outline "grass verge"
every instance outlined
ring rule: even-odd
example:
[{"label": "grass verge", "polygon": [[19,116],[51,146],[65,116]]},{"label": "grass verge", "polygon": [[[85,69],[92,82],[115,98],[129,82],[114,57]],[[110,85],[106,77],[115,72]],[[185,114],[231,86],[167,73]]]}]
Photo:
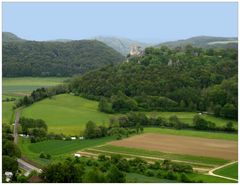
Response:
[{"label": "grass verge", "polygon": [[219,169],[215,171],[214,170],[214,174],[220,175],[223,176],[232,178],[237,179],[238,179],[238,163],[234,163],[234,164],[227,166],[223,168]]}]

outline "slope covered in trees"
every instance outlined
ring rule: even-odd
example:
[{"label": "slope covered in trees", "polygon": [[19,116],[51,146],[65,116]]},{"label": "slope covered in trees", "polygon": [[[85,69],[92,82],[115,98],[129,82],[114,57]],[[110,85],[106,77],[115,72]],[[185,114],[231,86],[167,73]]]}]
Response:
[{"label": "slope covered in trees", "polygon": [[71,76],[75,74],[82,74],[90,70],[102,67],[108,65],[117,63],[123,61],[124,57],[119,53],[105,44],[98,41],[84,40],[79,41],[63,42],[38,42],[34,41],[12,42],[3,42],[3,77],[24,76]]},{"label": "slope covered in trees", "polygon": [[124,112],[134,110],[190,111],[206,111],[214,113],[218,116],[233,118],[237,118],[237,50],[233,49],[221,50],[215,50],[211,49],[205,50],[188,46],[182,49],[170,49],[166,47],[156,48],[147,48],[144,55],[130,58],[128,63],[123,63],[117,66],[108,66],[101,69],[90,72],[80,77],[75,78],[70,84],[70,88],[74,93],[82,95],[89,98],[97,99],[101,99],[99,107],[102,111],[111,112]]}]

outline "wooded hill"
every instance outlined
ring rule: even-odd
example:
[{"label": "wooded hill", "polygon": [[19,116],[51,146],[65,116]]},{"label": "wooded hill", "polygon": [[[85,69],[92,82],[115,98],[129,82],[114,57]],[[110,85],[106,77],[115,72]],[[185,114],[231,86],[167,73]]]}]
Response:
[{"label": "wooded hill", "polygon": [[2,35],[2,39],[3,43],[6,42],[13,42],[26,41],[24,39],[20,38],[14,34],[9,32],[3,32]]},{"label": "wooded hill", "polygon": [[[204,50],[200,48],[195,48],[188,46],[181,49],[170,49],[166,47],[156,48],[147,48],[143,56],[130,57],[129,61],[115,66],[108,66],[88,73],[80,77],[74,79],[71,83],[70,88],[75,94],[79,94],[92,99],[101,99],[102,105],[102,109],[104,105],[107,112],[117,112],[133,110],[160,110],[167,111],[206,111],[213,112],[219,116],[237,118],[237,49],[231,49],[223,50],[210,49]],[[106,100],[102,100],[104,96]]]},{"label": "wooded hill", "polygon": [[13,35],[7,33],[3,33],[3,76],[6,77],[29,76],[71,76],[75,74],[82,74],[88,71],[108,65],[118,63],[123,61],[125,57],[113,49],[101,42],[94,40],[85,40],[65,42],[44,42],[30,41],[20,40],[21,42]]}]

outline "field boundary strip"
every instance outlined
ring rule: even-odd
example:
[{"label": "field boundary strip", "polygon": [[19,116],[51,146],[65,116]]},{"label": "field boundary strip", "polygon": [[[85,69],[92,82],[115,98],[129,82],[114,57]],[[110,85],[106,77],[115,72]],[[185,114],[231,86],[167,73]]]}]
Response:
[{"label": "field boundary strip", "polygon": [[[98,154],[84,151],[80,151],[78,152],[81,156],[93,158],[97,159],[98,158]],[[204,172],[208,172],[209,170],[209,168],[194,167],[193,168],[194,170],[204,173]],[[155,162],[151,161],[147,161],[147,162],[152,164]],[[124,158],[128,160],[133,159],[131,157],[129,158]]]},{"label": "field boundary strip", "polygon": [[228,163],[220,166],[213,169],[208,172],[209,175],[217,177],[226,179],[236,181],[238,182],[238,179],[235,179],[233,178],[220,175],[214,174],[214,170],[215,171],[219,169],[223,168],[230,165],[237,163],[239,161],[235,161]]},{"label": "field boundary strip", "polygon": [[[89,152],[93,151],[102,153],[114,154],[118,154],[132,157],[139,157],[144,159],[157,160],[161,160],[161,161],[165,160],[165,158],[155,157],[146,156],[140,155],[131,154],[120,152],[115,152],[103,150],[101,150],[93,148],[89,148],[85,150],[84,151],[85,152],[91,153]],[[205,169],[211,169],[212,167],[216,167],[216,165],[211,165],[203,163],[192,162],[188,161],[180,160],[173,160],[175,159],[172,160],[170,161],[177,162],[190,164],[197,165],[206,166],[210,167]],[[83,152],[83,151],[79,151],[79,152]]]},{"label": "field boundary strip", "polygon": [[[110,144],[106,144],[102,146],[98,146],[87,148],[91,150],[92,149],[100,151],[109,152],[122,153],[122,155],[131,155],[144,156],[152,158],[163,159],[175,160],[177,163],[178,161],[200,165],[205,164],[202,166],[207,166],[212,168],[220,166],[230,162],[232,161],[228,160],[215,158],[212,158],[197,156],[184,155],[180,154],[166,153],[160,151],[148,150],[143,150],[138,148],[129,148],[125,147],[109,145]],[[221,160],[210,164],[208,160],[216,160]],[[194,158],[192,160],[191,156],[192,157]],[[190,158],[188,161],[189,156]],[[132,149],[134,150],[132,151],[131,151]],[[207,163],[206,161],[207,159]]]}]

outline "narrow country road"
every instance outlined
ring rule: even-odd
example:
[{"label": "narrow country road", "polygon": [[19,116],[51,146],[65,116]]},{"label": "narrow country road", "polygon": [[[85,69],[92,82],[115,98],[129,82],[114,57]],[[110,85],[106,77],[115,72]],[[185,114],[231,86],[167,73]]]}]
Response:
[{"label": "narrow country road", "polygon": [[20,168],[24,169],[27,173],[25,174],[30,174],[32,170],[33,172],[34,170],[38,172],[39,173],[43,172],[42,171],[42,170],[30,164],[23,160],[18,158],[17,160]]},{"label": "narrow country road", "polygon": [[19,124],[20,113],[18,109],[16,112],[16,116],[14,124],[14,143],[17,144],[18,140],[18,122]]},{"label": "narrow country road", "polygon": [[[28,176],[31,172],[35,170],[36,171],[39,173],[43,172],[42,171],[42,170],[36,167],[31,164],[30,164],[22,159],[18,158],[17,160],[20,168],[24,169],[26,171],[25,176]],[[13,134],[14,138],[14,142],[17,146],[18,140],[18,127],[20,116],[20,112],[18,109],[16,112],[16,116],[14,124],[14,132]]]},{"label": "narrow country road", "polygon": [[239,161],[234,161],[229,163],[228,163],[224,165],[217,167],[209,171],[208,174],[214,176],[226,179],[236,181],[238,181],[238,179],[236,179],[232,178],[219,175],[212,173],[217,170],[225,167],[233,164]]}]

